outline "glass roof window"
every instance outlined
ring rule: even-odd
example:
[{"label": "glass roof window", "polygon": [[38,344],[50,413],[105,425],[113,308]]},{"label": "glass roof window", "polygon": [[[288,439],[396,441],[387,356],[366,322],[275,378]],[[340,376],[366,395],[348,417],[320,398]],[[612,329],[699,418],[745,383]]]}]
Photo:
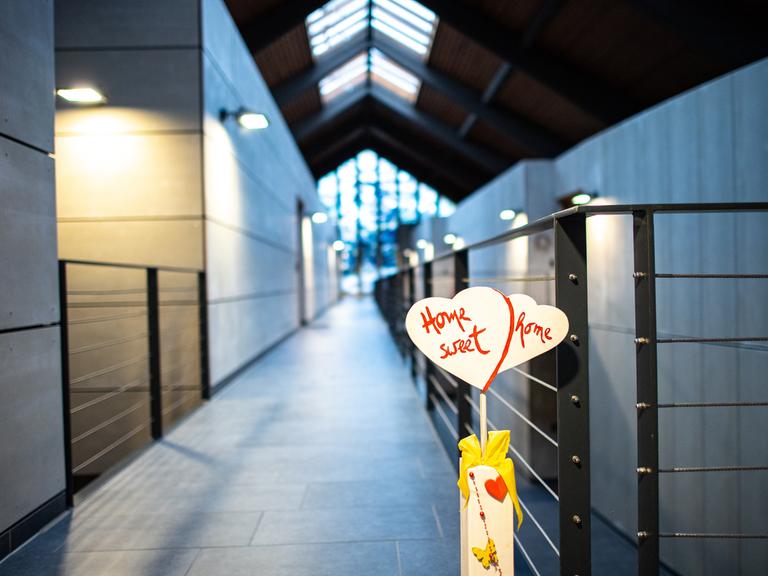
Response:
[{"label": "glass roof window", "polygon": [[425,59],[428,55],[437,22],[436,14],[413,0],[332,0],[308,16],[306,20],[306,27],[313,56],[317,58],[338,46],[357,37],[370,27],[414,52]]},{"label": "glass roof window", "polygon": [[328,75],[319,82],[319,88],[322,101],[325,103],[363,83],[367,77],[369,65],[367,52],[363,52],[358,55]]},{"label": "glass roof window", "polygon": [[416,100],[422,82],[415,76],[407,71],[376,49],[372,49],[370,54],[369,67],[372,81],[394,92],[412,103]]},{"label": "glass roof window", "polygon": [[371,26],[377,31],[415,52],[423,58],[427,57],[436,25],[436,18],[435,14],[420,4],[412,0],[372,0],[371,17]]}]

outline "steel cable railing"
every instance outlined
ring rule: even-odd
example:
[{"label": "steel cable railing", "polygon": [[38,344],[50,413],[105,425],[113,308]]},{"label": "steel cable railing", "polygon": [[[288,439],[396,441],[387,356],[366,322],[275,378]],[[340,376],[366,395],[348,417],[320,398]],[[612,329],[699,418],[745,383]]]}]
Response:
[{"label": "steel cable railing", "polygon": [[99,262],[63,260],[59,262],[62,363],[68,501],[71,506],[73,493],[113,464],[153,439],[162,437],[164,429],[197,405],[209,394],[207,360],[207,311],[204,273],[192,269],[158,268]]},{"label": "steel cable railing", "polygon": [[[705,466],[672,464],[659,467],[659,410],[665,410],[673,419],[675,410],[751,409],[768,407],[768,401],[758,397],[720,401],[658,401],[656,347],[660,346],[692,344],[763,352],[764,347],[749,344],[768,341],[757,329],[750,334],[696,335],[658,333],[656,327],[656,279],[672,284],[681,279],[696,281],[716,280],[759,281],[768,279],[761,269],[740,273],[655,272],[654,218],[665,214],[768,213],[768,203],[588,206],[573,208],[444,255],[377,281],[375,299],[402,351],[410,360],[412,377],[426,387],[425,398],[436,427],[443,432],[449,454],[456,451],[454,441],[465,431],[471,433],[479,411],[468,385],[432,363],[411,344],[403,328],[406,311],[418,299],[435,295],[449,297],[469,286],[483,283],[521,285],[552,283],[548,293],[570,319],[570,335],[546,361],[512,369],[529,387],[529,399],[536,389],[553,393],[550,400],[536,395],[537,402],[551,405],[557,440],[549,435],[536,412],[515,404],[499,387],[489,389],[494,401],[531,432],[523,444],[513,437],[509,451],[521,471],[558,504],[558,539],[547,534],[537,512],[538,502],[525,502],[525,512],[559,558],[561,574],[591,574],[591,525],[592,509],[590,471],[589,320],[587,312],[587,278],[586,218],[601,215],[631,215],[633,232],[632,240],[635,315],[633,329],[621,330],[622,338],[634,339],[637,424],[637,563],[639,576],[656,576],[662,567],[658,540],[680,538],[764,540],[768,533],[659,530],[659,476],[679,474],[693,479],[711,474],[731,474],[743,476],[768,472],[768,463],[750,462]],[[500,247],[518,238],[530,238],[543,232],[553,237],[554,275],[542,270],[530,275],[518,272],[528,261],[506,273],[485,268],[470,274],[469,256],[487,248]],[[542,458],[531,443],[540,439],[556,449],[557,477],[537,471],[530,454]],[[535,555],[516,538],[521,554],[536,575],[544,572]],[[622,532],[623,539],[636,536]]]}]

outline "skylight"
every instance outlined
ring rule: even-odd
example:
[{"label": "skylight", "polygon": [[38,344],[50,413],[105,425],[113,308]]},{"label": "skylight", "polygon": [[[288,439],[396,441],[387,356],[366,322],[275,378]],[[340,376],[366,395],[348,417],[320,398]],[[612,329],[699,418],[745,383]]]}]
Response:
[{"label": "skylight", "polygon": [[333,0],[307,16],[306,22],[307,31],[313,56],[317,58],[336,47],[360,35],[370,27],[416,53],[423,58],[427,57],[436,25],[436,17],[434,13],[414,0]]}]

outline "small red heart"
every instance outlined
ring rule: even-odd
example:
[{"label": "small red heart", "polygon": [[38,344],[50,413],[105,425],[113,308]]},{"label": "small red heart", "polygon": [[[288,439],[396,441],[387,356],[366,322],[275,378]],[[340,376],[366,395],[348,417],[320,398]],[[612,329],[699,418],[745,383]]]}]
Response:
[{"label": "small red heart", "polygon": [[490,479],[485,482],[485,487],[488,493],[494,498],[502,502],[506,496],[508,490],[503,478],[499,475],[495,480],[490,480]]}]

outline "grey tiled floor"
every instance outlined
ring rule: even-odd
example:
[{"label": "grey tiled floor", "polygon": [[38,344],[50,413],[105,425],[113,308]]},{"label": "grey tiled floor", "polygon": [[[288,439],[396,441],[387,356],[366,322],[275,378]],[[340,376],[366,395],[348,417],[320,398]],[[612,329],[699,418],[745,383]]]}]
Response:
[{"label": "grey tiled floor", "polygon": [[85,502],[0,565],[0,576],[152,575],[165,576],[376,575],[458,575],[458,499],[453,468],[435,436],[404,367],[371,301],[348,300],[276,348],[215,398],[87,498]]}]

